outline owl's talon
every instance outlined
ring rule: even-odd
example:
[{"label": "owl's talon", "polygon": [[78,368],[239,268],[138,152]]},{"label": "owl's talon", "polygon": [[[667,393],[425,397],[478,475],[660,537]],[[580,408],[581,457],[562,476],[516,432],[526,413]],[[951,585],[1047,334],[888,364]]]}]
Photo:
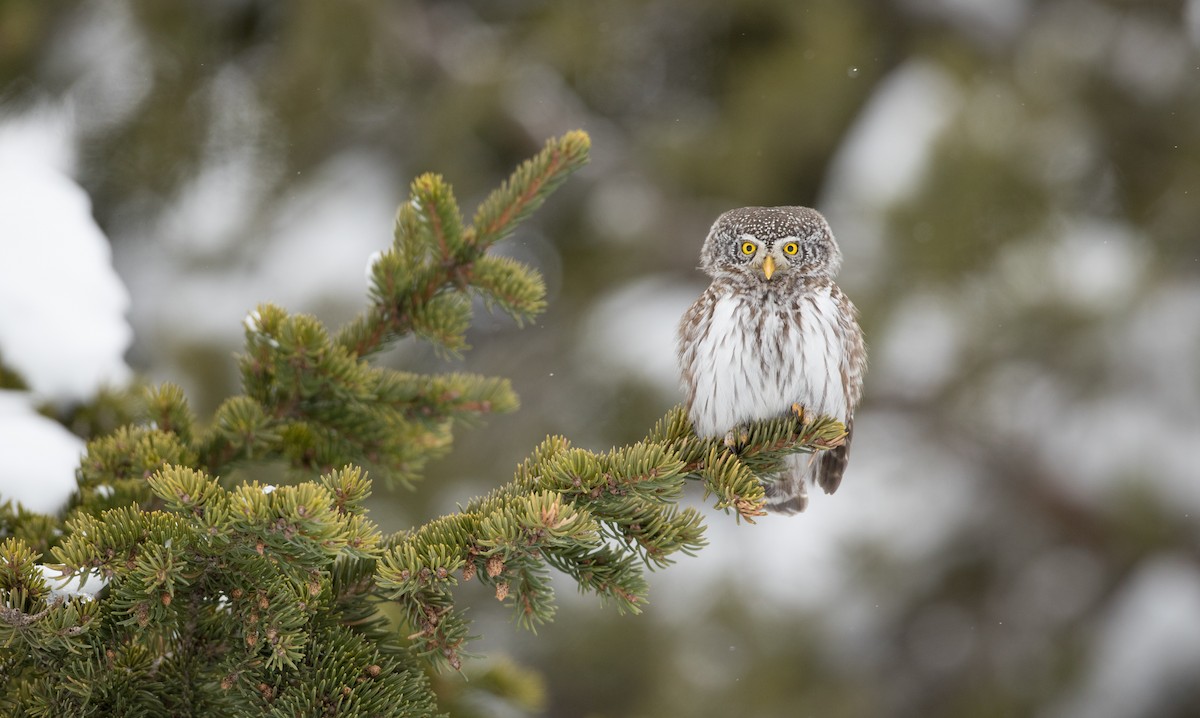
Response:
[{"label": "owl's talon", "polygon": [[726,433],[724,437],[723,442],[726,448],[731,450],[735,449],[737,443],[736,439],[734,435],[734,431],[731,430]]},{"label": "owl's talon", "polygon": [[806,425],[810,423],[810,419],[807,415],[803,406],[797,403],[793,403],[791,406],[791,412],[800,420],[802,424]]}]

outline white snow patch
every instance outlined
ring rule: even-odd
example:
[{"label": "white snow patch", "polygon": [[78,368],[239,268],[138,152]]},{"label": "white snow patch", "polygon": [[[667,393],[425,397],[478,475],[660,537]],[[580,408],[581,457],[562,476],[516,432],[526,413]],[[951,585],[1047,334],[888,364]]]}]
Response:
[{"label": "white snow patch", "polygon": [[1142,285],[1150,260],[1150,245],[1137,230],[1125,224],[1087,216],[1060,218],[1048,224],[1044,230],[1026,240],[1010,243],[1003,248],[995,263],[995,278],[1006,301],[1028,307],[1047,305],[1059,307],[1065,304],[1074,309],[1098,313],[1117,312],[1129,306]]},{"label": "white snow patch", "polygon": [[[967,420],[980,423],[979,432],[997,435],[1043,469],[1047,477],[1074,502],[1100,510],[1130,486],[1142,482],[1163,499],[1163,508],[1184,520],[1186,514],[1200,512],[1200,485],[1194,468],[1200,460],[1200,380],[1194,371],[1200,351],[1200,290],[1188,281],[1165,282],[1142,292],[1138,287],[1145,281],[1124,278],[1125,271],[1138,276],[1140,270],[1118,269],[1114,283],[1101,279],[1105,291],[1117,295],[1111,300],[1101,292],[1083,295],[1114,306],[1103,310],[1117,317],[1080,336],[1079,348],[1102,357],[1110,379],[1103,392],[1084,390],[1032,361],[1011,361],[994,367],[988,376],[977,380],[961,409]],[[1036,262],[1037,247],[1028,243],[1021,252],[1031,257],[1000,271],[1006,282],[1024,276],[1029,286],[1054,284],[1053,262]],[[1054,287],[1033,301],[1056,305],[1061,302]],[[1143,263],[1141,246],[1134,245],[1132,265]],[[1044,258],[1060,251],[1052,243]]]},{"label": "white snow patch", "polygon": [[993,0],[904,0],[903,4],[922,14],[947,21],[980,39],[1007,39],[1015,35],[1022,27],[1030,11],[1030,0],[1008,0],[1004,2],[997,2]]},{"label": "white snow patch", "polygon": [[61,598],[65,599],[78,598],[89,601],[94,599],[96,594],[108,584],[108,580],[102,577],[98,570],[93,570],[77,575],[63,575],[60,570],[44,565],[37,565],[44,579],[50,589],[50,598]]},{"label": "white snow patch", "polygon": [[265,113],[258,98],[254,82],[235,66],[222,68],[205,89],[206,101],[214,110],[214,121],[205,140],[204,159],[197,173],[179,192],[175,200],[165,211],[157,234],[163,241],[170,242],[180,254],[204,258],[218,258],[245,241],[247,235],[258,231],[256,214],[277,170],[271,156],[272,145],[264,137]]},{"label": "white snow patch", "polygon": [[52,49],[44,54],[49,74],[74,79],[67,96],[74,105],[85,110],[77,115],[77,126],[82,134],[101,132],[125,122],[135,113],[149,94],[154,82],[151,49],[128,2],[91,2],[78,4],[78,10],[66,18],[61,32],[55,33]]},{"label": "white snow patch", "polygon": [[57,423],[39,414],[33,409],[30,396],[24,392],[0,391],[0,501],[15,501],[34,513],[55,514],[63,508],[77,487],[75,472],[85,448],[84,442]]},{"label": "white snow patch", "polygon": [[[1104,332],[1105,348],[1121,381],[1131,385],[1128,390],[1148,397],[1183,430],[1200,431],[1200,375],[1195,371],[1200,355],[1200,302],[1200,286],[1185,274],[1172,281],[1159,281],[1150,294],[1123,319],[1117,327]],[[1200,442],[1185,440],[1179,444],[1200,461]]]},{"label": "white snow patch", "polygon": [[932,63],[921,61],[909,61],[895,70],[884,80],[861,112],[834,156],[817,206],[823,211],[839,238],[845,261],[842,277],[850,285],[871,283],[872,278],[888,271],[889,262],[885,232],[887,211],[894,205],[908,199],[920,188],[938,138],[963,104],[963,92],[948,74]]},{"label": "white snow patch", "polygon": [[1176,414],[1168,411],[1164,400],[1138,385],[1090,399],[1076,400],[1065,390],[1059,378],[1031,364],[1019,363],[994,371],[990,378],[981,382],[980,398],[974,402],[974,413],[985,425],[982,430],[995,433],[1035,459],[1058,488],[1077,503],[1100,510],[1132,482],[1146,482],[1165,498],[1164,508],[1175,513],[1200,512],[1200,483],[1195,481],[1195,466],[1200,457],[1200,448],[1194,440],[1200,423],[1195,412]]},{"label": "white snow patch", "polygon": [[1190,89],[1193,85],[1194,70],[1193,53],[1184,35],[1175,27],[1164,22],[1151,22],[1130,14],[1124,14],[1117,28],[1115,46],[1111,47],[1109,56],[1114,78],[1130,93],[1145,102],[1172,102],[1182,89]]},{"label": "white snow patch", "polygon": [[269,485],[264,485],[261,489],[262,493],[268,495],[272,493],[277,490],[276,486],[268,484]]},{"label": "white snow patch", "polygon": [[71,175],[75,169],[76,153],[74,140],[75,114],[69,105],[44,104],[35,107],[20,115],[0,116],[0,169],[29,171],[38,174]]},{"label": "white snow patch", "polygon": [[578,363],[605,372],[614,377],[633,377],[662,388],[665,393],[677,393],[680,382],[676,354],[676,331],[683,314],[705,289],[701,283],[677,282],[656,276],[639,279],[619,287],[597,301],[581,323],[583,339],[580,344]]},{"label": "white snow patch", "polygon": [[1135,238],[1135,230],[1125,225],[1092,219],[1083,219],[1067,227],[1053,250],[1051,258],[1051,286],[1056,286],[1062,299],[1075,306],[1096,311],[1114,311],[1128,305],[1141,281],[1149,259],[1145,251]]},{"label": "white snow patch", "polygon": [[[352,151],[329,161],[306,182],[296,184],[278,206],[271,207],[265,230],[269,238],[260,246],[247,247],[242,258],[198,269],[186,251],[154,241],[152,232],[137,238],[119,258],[131,281],[138,326],[148,333],[145,350],[173,354],[176,342],[221,344],[233,348],[243,341],[236,324],[245,318],[247,308],[267,301],[294,311],[324,311],[323,319],[334,322],[350,319],[363,301],[360,281],[364,257],[390,243],[397,191],[392,175],[377,158]],[[206,211],[218,213],[226,210],[220,195],[212,195]],[[170,359],[151,357],[151,363]]]},{"label": "white snow patch", "polygon": [[888,387],[889,391],[913,398],[927,398],[940,389],[957,371],[963,344],[963,318],[956,313],[954,299],[919,293],[907,299],[896,309],[879,343],[873,370],[875,380]]},{"label": "white snow patch", "polygon": [[368,286],[373,286],[374,272],[375,266],[384,254],[384,250],[377,250],[369,255],[364,272],[365,278],[367,282]]},{"label": "white snow patch", "polygon": [[243,321],[243,325],[248,332],[257,333],[261,330],[261,315],[256,309],[247,314]]},{"label": "white snow patch", "polygon": [[931,63],[910,60],[886,78],[861,112],[832,161],[827,191],[845,200],[877,208],[885,208],[908,197],[917,189],[928,166],[934,142],[961,104],[961,92],[947,73]]},{"label": "white snow patch", "polygon": [[427,42],[426,50],[436,57],[439,64],[460,83],[471,85],[487,82],[506,66],[507,61],[501,40],[502,34],[498,28],[482,21],[476,13],[464,6],[456,3],[440,3],[429,6],[430,12],[425,16],[428,24],[421,28],[420,36]]},{"label": "white snow patch", "polygon": [[[195,177],[181,190],[176,201],[166,212],[160,232],[162,238],[175,244],[187,253],[198,256],[218,256],[232,245],[242,240],[248,230],[252,229],[252,216],[267,180],[262,175],[252,154],[248,150],[245,154],[211,158]],[[222,211],[213,211],[213,207],[220,207]]]},{"label": "white snow patch", "polygon": [[1099,621],[1095,649],[1090,653],[1092,664],[1075,693],[1046,714],[1049,718],[1104,718],[1154,714],[1157,708],[1170,703],[1173,692],[1190,690],[1200,669],[1200,574],[1187,556],[1168,556],[1156,559],[1143,566],[1123,587]]},{"label": "white snow patch", "polygon": [[[113,269],[108,241],[91,216],[91,203],[86,193],[64,172],[73,152],[69,117],[45,109],[34,117],[9,120],[0,125],[0,278],[0,360],[18,373],[38,396],[59,401],[79,401],[92,397],[103,384],[125,384],[131,373],[122,356],[132,341],[132,331],[124,316],[129,306],[129,294]],[[39,119],[43,111],[51,113],[45,121]]]},{"label": "white snow patch", "polygon": [[637,175],[623,175],[598,183],[591,195],[591,199],[587,206],[589,222],[597,229],[599,235],[619,241],[631,243],[643,239],[656,219],[658,208],[664,205],[660,193],[654,184]]}]

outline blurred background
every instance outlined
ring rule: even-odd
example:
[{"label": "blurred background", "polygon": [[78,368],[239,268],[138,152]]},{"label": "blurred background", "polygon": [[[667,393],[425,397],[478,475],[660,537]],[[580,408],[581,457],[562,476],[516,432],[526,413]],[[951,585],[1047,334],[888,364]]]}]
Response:
[{"label": "blurred background", "polygon": [[[695,268],[706,229],[721,210],[744,205],[807,204],[825,211],[846,255],[840,283],[859,306],[873,359],[848,474],[837,496],[816,496],[806,514],[745,525],[708,508],[709,548],[652,577],[650,603],[642,616],[622,616],[561,581],[559,618],[530,636],[484,591],[464,586],[483,656],[439,684],[453,715],[624,716],[1189,717],[1200,707],[1200,0],[764,0],[339,2],[0,2],[0,161],[18,182],[44,163],[83,187],[128,294],[132,343],[123,358],[137,375],[182,383],[202,418],[238,387],[234,361],[246,312],[266,300],[340,324],[364,306],[367,256],[388,245],[395,207],[422,171],[444,173],[467,212],[548,137],[581,127],[593,137],[593,160],[500,250],[544,272],[551,307],[532,328],[480,312],[465,360],[445,361],[417,343],[405,343],[383,361],[419,371],[467,370],[513,378],[522,411],[465,432],[414,493],[377,487],[372,516],[388,532],[412,526],[510,478],[514,466],[549,432],[596,450],[635,440],[680,397],[673,361],[677,318],[707,283]],[[0,236],[0,265],[47,236]]]}]

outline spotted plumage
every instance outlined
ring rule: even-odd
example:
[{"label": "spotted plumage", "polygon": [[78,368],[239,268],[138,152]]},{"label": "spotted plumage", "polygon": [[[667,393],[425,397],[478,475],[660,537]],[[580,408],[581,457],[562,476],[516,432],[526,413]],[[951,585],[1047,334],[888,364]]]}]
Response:
[{"label": "spotted plumage", "polygon": [[830,415],[844,422],[849,433],[843,445],[814,455],[797,454],[789,458],[783,473],[766,481],[767,509],[785,513],[801,512],[807,504],[807,482],[817,483],[829,494],[838,488],[845,470],[853,431],[853,413],[860,400],[867,353],[854,306],[833,280],[841,264],[841,253],[823,215],[806,207],[750,207],[727,211],[716,220],[701,251],[701,268],[713,278],[710,286],[684,315],[679,330],[678,352],[688,411],[698,436],[720,437],[749,422],[781,416],[798,406],[811,415]]}]

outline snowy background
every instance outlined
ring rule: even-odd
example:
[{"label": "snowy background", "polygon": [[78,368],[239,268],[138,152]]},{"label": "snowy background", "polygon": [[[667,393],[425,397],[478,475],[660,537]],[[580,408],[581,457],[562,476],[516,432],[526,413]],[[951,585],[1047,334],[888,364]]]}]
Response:
[{"label": "snowy background", "polygon": [[501,250],[541,269],[550,289],[550,311],[530,329],[481,314],[465,361],[447,365],[413,342],[384,359],[417,370],[463,369],[513,377],[523,410],[463,435],[415,493],[377,494],[372,516],[388,531],[408,527],[500,482],[547,432],[598,450],[633,440],[679,399],[673,357],[675,322],[705,284],[695,267],[706,228],[721,210],[748,204],[811,204],[826,212],[846,255],[840,283],[860,307],[873,358],[848,475],[836,497],[816,496],[807,514],[744,526],[709,510],[709,548],[654,578],[647,613],[623,619],[562,583],[560,619],[534,637],[519,632],[485,595],[466,591],[488,661],[505,655],[544,674],[549,691],[544,716],[718,715],[1159,717],[1200,715],[1200,59],[1200,1],[960,0],[543,3],[531,1],[282,5],[249,0],[171,5],[103,0],[87,3],[0,5],[0,379],[0,496],[51,513],[67,498],[83,443],[51,416],[138,376],[182,383],[202,417],[237,388],[233,361],[246,312],[265,300],[339,324],[363,305],[367,257],[389,243],[393,214],[411,178],[428,169],[445,173],[466,212],[547,137],[581,127],[593,136],[593,161]]}]

